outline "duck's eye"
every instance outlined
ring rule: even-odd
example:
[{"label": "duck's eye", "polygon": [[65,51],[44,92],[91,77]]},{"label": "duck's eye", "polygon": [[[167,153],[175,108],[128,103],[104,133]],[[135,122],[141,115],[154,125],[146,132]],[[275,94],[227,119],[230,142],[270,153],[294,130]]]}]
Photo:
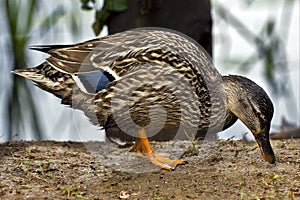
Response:
[{"label": "duck's eye", "polygon": [[261,113],[259,111],[255,110],[254,112],[257,117],[260,117],[261,115]]},{"label": "duck's eye", "polygon": [[264,115],[260,112],[256,110],[254,111],[256,112],[254,112],[257,118],[258,117],[260,120],[265,121],[266,121],[266,119],[265,115]]},{"label": "duck's eye", "polygon": [[249,98],[248,97],[248,101],[256,117],[263,121],[267,121],[266,120],[265,114],[264,116],[259,110],[257,106],[251,102]]},{"label": "duck's eye", "polygon": [[265,115],[264,115],[260,113],[259,114],[259,118],[265,121],[266,121],[266,119]]}]

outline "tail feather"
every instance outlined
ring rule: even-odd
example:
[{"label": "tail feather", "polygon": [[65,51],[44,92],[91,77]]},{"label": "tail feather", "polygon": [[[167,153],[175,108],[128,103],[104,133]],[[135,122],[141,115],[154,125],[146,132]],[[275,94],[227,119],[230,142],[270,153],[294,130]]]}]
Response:
[{"label": "tail feather", "polygon": [[71,75],[63,73],[53,68],[47,61],[36,67],[32,68],[20,69],[13,71],[13,73],[31,80],[40,88],[55,95],[56,96],[61,99],[62,104],[70,105],[72,108],[82,110],[92,123],[96,125],[102,124],[103,125],[106,118],[104,115],[99,114],[95,116],[94,109],[94,104],[92,103],[95,97],[93,95],[82,92],[77,85]]},{"label": "tail feather", "polygon": [[30,49],[32,50],[36,50],[42,52],[47,53],[51,50],[62,48],[65,48],[73,46],[74,45],[34,45],[36,46],[31,46]]},{"label": "tail feather", "polygon": [[45,62],[40,65],[36,67],[33,68],[19,69],[13,71],[14,74],[18,75],[31,80],[36,83],[36,85],[42,89],[47,91],[53,94],[59,98],[62,99],[62,103],[67,104],[71,104],[73,85],[74,87],[74,81],[70,75],[59,72],[46,62]]}]

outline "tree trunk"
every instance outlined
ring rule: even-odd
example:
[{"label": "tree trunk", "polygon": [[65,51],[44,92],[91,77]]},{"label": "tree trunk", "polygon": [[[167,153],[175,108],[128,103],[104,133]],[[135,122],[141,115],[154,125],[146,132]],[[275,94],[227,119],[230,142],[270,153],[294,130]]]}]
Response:
[{"label": "tree trunk", "polygon": [[172,29],[183,33],[191,37],[204,47],[204,48],[212,57],[212,36],[211,31],[212,29],[211,8],[209,0],[165,0],[128,0],[128,8],[125,12],[112,14],[108,21],[108,29],[110,34],[111,34],[139,27],[162,27]]}]

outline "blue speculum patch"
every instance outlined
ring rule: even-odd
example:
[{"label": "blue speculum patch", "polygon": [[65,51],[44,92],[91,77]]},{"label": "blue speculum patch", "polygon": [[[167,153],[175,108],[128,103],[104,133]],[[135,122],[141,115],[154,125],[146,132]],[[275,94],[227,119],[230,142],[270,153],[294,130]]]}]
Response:
[{"label": "blue speculum patch", "polygon": [[90,72],[86,72],[78,74],[78,77],[85,88],[89,93],[96,93],[107,87],[109,83],[113,81],[111,77],[112,77],[108,72],[104,71],[94,71]]}]

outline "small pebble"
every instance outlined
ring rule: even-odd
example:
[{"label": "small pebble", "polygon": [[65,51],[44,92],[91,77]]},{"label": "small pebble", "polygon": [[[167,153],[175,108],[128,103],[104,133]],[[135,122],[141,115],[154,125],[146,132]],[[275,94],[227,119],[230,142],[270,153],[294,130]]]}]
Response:
[{"label": "small pebble", "polygon": [[121,191],[119,197],[121,199],[128,199],[130,196],[130,194],[126,191]]}]

